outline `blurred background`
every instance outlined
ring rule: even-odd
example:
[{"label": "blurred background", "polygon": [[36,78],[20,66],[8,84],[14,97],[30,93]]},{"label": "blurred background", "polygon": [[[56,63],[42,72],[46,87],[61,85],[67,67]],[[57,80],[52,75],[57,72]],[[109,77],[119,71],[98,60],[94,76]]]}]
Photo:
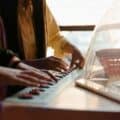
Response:
[{"label": "blurred background", "polygon": [[99,22],[102,17],[105,13],[106,11],[111,5],[113,1],[114,0],[46,0],[48,5],[52,12],[57,22],[61,29],[61,34],[62,34],[72,43],[79,48],[84,55],[86,55],[86,51],[87,51],[89,43],[91,39],[91,38],[94,28]]}]

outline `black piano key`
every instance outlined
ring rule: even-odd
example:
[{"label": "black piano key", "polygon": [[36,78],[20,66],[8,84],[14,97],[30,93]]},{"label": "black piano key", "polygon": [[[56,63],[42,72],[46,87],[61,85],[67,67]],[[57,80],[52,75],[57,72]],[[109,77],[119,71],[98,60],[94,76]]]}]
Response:
[{"label": "black piano key", "polygon": [[50,82],[47,84],[51,86],[55,84],[56,83]]},{"label": "black piano key", "polygon": [[39,89],[40,92],[44,92],[46,90],[42,88],[39,88]]},{"label": "black piano key", "polygon": [[63,77],[62,73],[61,75],[56,75],[56,78],[63,78]]},{"label": "black piano key", "polygon": [[24,93],[19,95],[18,94],[18,98],[23,99],[33,99],[33,95],[29,93]]},{"label": "black piano key", "polygon": [[51,87],[47,84],[42,84],[41,83],[40,88],[48,88]]},{"label": "black piano key", "polygon": [[29,93],[33,95],[40,95],[40,92],[38,88],[35,88],[31,90],[30,91]]}]

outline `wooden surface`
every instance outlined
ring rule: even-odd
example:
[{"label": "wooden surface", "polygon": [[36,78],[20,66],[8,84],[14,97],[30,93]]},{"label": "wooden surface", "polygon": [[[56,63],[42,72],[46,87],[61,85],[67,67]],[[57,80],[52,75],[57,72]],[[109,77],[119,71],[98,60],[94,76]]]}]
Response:
[{"label": "wooden surface", "polygon": [[13,104],[4,104],[3,118],[5,118],[2,120],[41,120],[39,119],[48,120],[61,120],[66,119],[73,120],[77,119],[88,120],[119,120],[120,118],[120,105],[114,102],[108,100],[104,98],[91,93],[82,89],[76,88],[73,82],[72,84],[63,90],[60,95],[56,96],[56,97],[49,105],[44,107],[29,105],[30,106],[21,105],[17,105],[17,106]]},{"label": "wooden surface", "polygon": [[61,94],[54,99],[49,107],[56,108],[66,109],[79,110],[84,110],[88,111],[86,110],[93,111],[98,111],[115,112],[120,112],[120,104],[118,104],[105,98],[92,93],[85,90],[84,89],[75,87],[75,83],[72,83],[71,85],[66,88],[65,89]]},{"label": "wooden surface", "polygon": [[3,120],[41,120],[39,119],[44,120],[119,120],[120,116],[120,114],[118,113],[105,112],[91,111],[81,111],[73,110],[53,109],[44,109],[38,108],[22,107],[17,107],[13,106],[15,107],[6,107],[4,112],[3,113],[4,115]]},{"label": "wooden surface", "polygon": [[[83,89],[75,86],[75,81],[73,80],[74,81],[69,80],[71,81],[69,85],[67,82],[67,85],[63,87],[61,86],[57,86],[63,89],[58,92],[60,94],[56,94],[53,92],[56,90],[57,92],[57,89],[51,91],[48,89],[49,90],[49,94],[55,94],[54,99],[53,97],[52,100],[48,98],[49,99],[45,102],[39,102],[42,100],[38,99],[33,99],[33,101],[23,100],[17,102],[17,98],[15,101],[13,97],[12,100],[11,98],[12,102],[8,101],[6,102],[5,100],[3,103],[4,108],[3,111],[3,115],[4,119],[2,120],[38,120],[42,118],[44,120],[52,119],[53,120],[59,120],[67,119],[72,120],[76,119],[89,120],[87,119],[94,120],[119,120],[120,118],[120,104],[117,103],[110,100],[94,94]],[[68,76],[68,81],[71,77],[72,79],[74,74],[73,72],[73,76],[71,72],[70,76]],[[66,78],[65,81],[59,81],[65,84]]]}]

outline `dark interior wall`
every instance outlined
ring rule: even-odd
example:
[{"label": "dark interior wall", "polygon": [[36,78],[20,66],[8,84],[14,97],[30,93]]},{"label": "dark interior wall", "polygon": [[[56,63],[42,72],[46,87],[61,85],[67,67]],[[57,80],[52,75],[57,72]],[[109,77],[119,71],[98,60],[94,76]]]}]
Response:
[{"label": "dark interior wall", "polygon": [[[1,11],[0,15],[2,16],[4,22],[6,33],[7,43],[8,49],[10,49],[17,53],[23,60],[24,58],[24,54],[22,49],[20,49],[24,46],[22,46],[20,40],[19,42],[19,37],[18,37],[19,35],[17,23],[17,12],[18,0],[0,0],[0,13]],[[37,54],[37,58],[45,57],[46,52],[45,35],[44,21],[44,17],[42,16],[44,16],[43,9],[44,0],[32,0],[33,4],[34,11],[33,16],[34,25],[36,40]]]},{"label": "dark interior wall", "polygon": [[4,23],[6,34],[7,43],[8,49],[10,49],[19,54],[20,53],[18,39],[17,24],[17,0],[0,0],[1,15],[4,22]]},{"label": "dark interior wall", "polygon": [[[17,0],[0,0],[0,9],[1,13],[0,14],[3,20],[6,34],[6,37],[7,49],[11,49],[12,50],[16,53],[21,57],[23,57],[20,54],[20,52],[18,40],[17,24]],[[7,89],[6,92],[6,96],[13,94],[17,91],[21,89],[21,87],[15,86],[16,87],[11,86],[7,86],[6,89]]]},{"label": "dark interior wall", "polygon": [[[17,12],[18,0],[0,0],[0,14],[4,22],[5,30],[6,30],[6,34],[7,48],[12,50],[19,55],[20,58],[24,59],[24,57],[23,53],[21,49],[21,45],[18,37],[19,33],[18,34],[17,19]],[[44,17],[43,10],[43,1],[45,0],[32,0],[34,9],[33,19],[35,24],[35,31],[37,46],[37,58],[45,57],[46,50],[45,41],[45,33],[44,24],[44,20],[43,15]],[[9,95],[13,94],[21,89],[21,87],[15,86],[17,87],[13,87],[9,86],[8,89],[7,95]]]},{"label": "dark interior wall", "polygon": [[45,28],[44,17],[44,13],[45,11],[44,10],[45,0],[32,0],[34,9],[33,20],[34,18],[35,26],[36,40],[37,44],[38,58],[45,57],[46,55],[46,45],[45,32]]}]

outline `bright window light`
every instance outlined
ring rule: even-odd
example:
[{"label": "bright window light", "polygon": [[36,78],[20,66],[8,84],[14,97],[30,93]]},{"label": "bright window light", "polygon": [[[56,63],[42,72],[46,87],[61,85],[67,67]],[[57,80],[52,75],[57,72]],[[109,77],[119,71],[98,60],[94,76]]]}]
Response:
[{"label": "bright window light", "polygon": [[46,0],[48,5],[50,8],[56,20],[59,25],[78,25],[93,24],[97,24],[102,16],[103,16],[105,12],[111,5],[113,0]]}]

